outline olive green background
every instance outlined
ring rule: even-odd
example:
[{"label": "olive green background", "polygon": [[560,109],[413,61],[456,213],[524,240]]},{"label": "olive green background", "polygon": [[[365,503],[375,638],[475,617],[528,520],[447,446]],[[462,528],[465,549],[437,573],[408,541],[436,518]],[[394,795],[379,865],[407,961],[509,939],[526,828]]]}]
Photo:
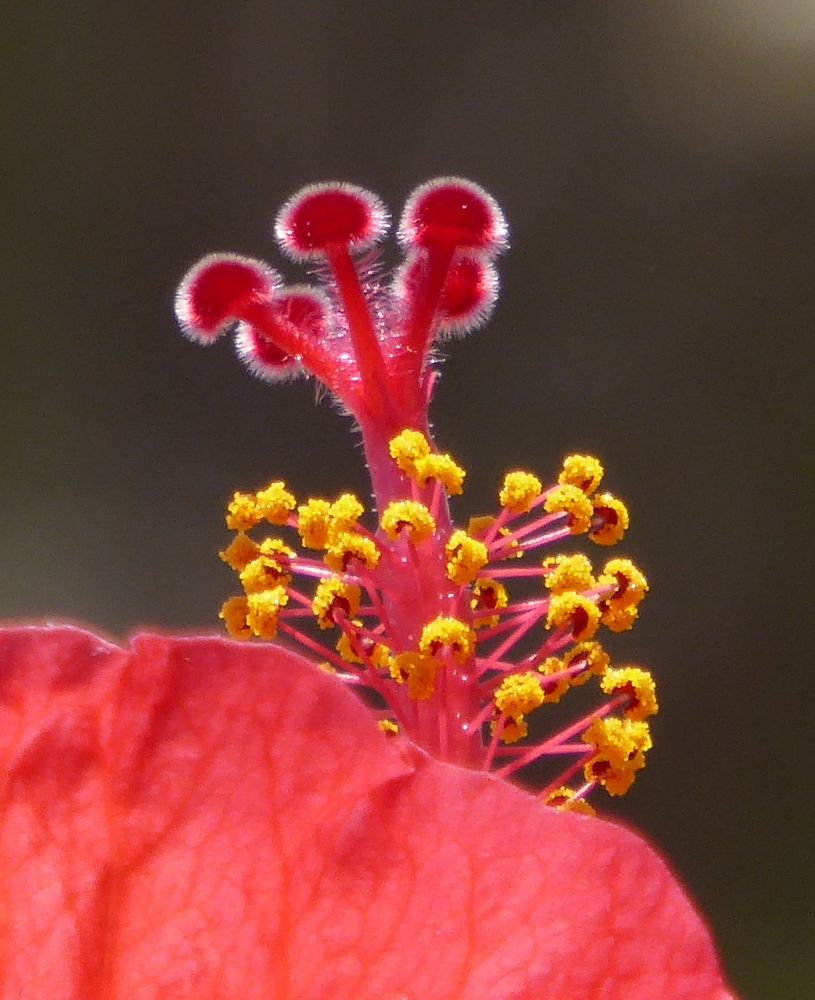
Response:
[{"label": "olive green background", "polygon": [[758,1000],[803,999],[815,980],[810,727],[812,470],[811,347],[815,302],[812,250],[815,215],[815,8],[802,0],[734,0],[723,4],[559,2],[389,3],[28,3],[4,13],[5,193],[0,520],[0,616],[11,620],[72,619],[124,636],[138,626],[214,630],[216,609],[233,581],[214,553],[223,542],[222,503],[231,491],[283,475],[299,493],[367,489],[350,426],[304,382],[270,389],[244,375],[226,342],[206,352],[177,336],[171,309],[175,283],[197,255],[227,249],[267,257],[290,277],[268,234],[280,201],[306,181],[346,178],[376,190],[396,212],[412,186],[439,173],[460,173],[483,183],[507,210],[514,247],[501,261],[503,297],[489,329],[452,346],[434,409],[438,441],[470,469],[466,513],[489,508],[502,472],[518,463],[550,475],[568,450],[595,450],[607,464],[609,488],[628,499],[634,523],[623,548],[645,567],[653,587],[639,626],[618,646],[626,658],[654,666],[663,704],[649,768],[615,811],[659,844],[710,918],[735,987]]}]

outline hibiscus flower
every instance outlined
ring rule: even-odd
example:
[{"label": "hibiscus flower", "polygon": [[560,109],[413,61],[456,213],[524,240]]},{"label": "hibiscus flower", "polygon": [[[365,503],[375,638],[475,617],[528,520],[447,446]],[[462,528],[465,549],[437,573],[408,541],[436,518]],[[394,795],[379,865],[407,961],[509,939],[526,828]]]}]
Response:
[{"label": "hibiscus flower", "polygon": [[[226,523],[235,536],[220,555],[237,574],[241,590],[220,612],[232,639],[137,636],[125,650],[72,626],[0,630],[5,796],[2,830],[5,906],[0,980],[9,998],[393,1000],[567,1000],[585,998],[729,999],[708,932],[668,868],[640,837],[595,815],[591,796],[626,793],[645,764],[657,699],[652,674],[639,665],[614,666],[597,638],[600,629],[630,630],[649,585],[641,571],[625,558],[609,559],[598,573],[584,553],[559,550],[578,535],[601,547],[618,542],[629,525],[626,505],[599,487],[605,470],[592,455],[569,455],[549,484],[523,469],[504,475],[495,512],[457,527],[448,500],[462,492],[466,471],[433,443],[427,414],[436,380],[434,344],[482,324],[497,298],[496,255],[507,246],[507,224],[493,199],[469,180],[445,178],[419,187],[407,202],[398,231],[407,259],[388,284],[372,251],[387,229],[387,213],[375,195],[348,184],[310,185],[285,204],[275,227],[280,244],[294,259],[315,262],[325,288],[287,287],[268,265],[232,254],[211,255],[190,270],[179,291],[176,310],[187,335],[206,344],[234,327],[237,350],[253,372],[268,381],[312,373],[358,421],[372,480],[376,522],[354,495],[298,500],[281,479],[231,498]],[[551,730],[546,712],[566,697],[582,702],[578,716]],[[511,783],[535,767],[535,791]],[[584,697],[594,685],[601,703]],[[280,534],[259,537],[270,523]]]}]

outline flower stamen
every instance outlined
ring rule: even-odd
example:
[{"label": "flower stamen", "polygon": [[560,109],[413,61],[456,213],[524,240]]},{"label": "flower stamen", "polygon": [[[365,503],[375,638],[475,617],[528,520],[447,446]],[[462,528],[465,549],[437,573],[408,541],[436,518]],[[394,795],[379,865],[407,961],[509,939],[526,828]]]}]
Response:
[{"label": "flower stamen", "polygon": [[[598,786],[615,796],[630,788],[651,744],[647,721],[658,709],[651,673],[633,665],[615,668],[595,636],[602,627],[617,633],[633,626],[648,588],[646,577],[629,559],[611,558],[597,575],[586,555],[551,548],[582,534],[601,546],[617,543],[629,526],[628,508],[615,496],[599,490],[605,471],[596,457],[570,454],[552,480],[525,470],[508,471],[498,489],[498,510],[457,527],[450,513],[450,498],[462,494],[467,471],[432,442],[428,410],[438,376],[431,351],[436,341],[477,327],[493,307],[498,287],[494,259],[507,245],[506,224],[498,206],[479,186],[459,178],[443,178],[420,187],[408,200],[398,228],[406,259],[389,284],[358,255],[372,252],[387,230],[387,213],[377,197],[353,185],[333,183],[308,186],[286,203],[277,219],[275,235],[293,260],[318,262],[325,291],[302,286],[285,289],[279,275],[262,262],[235,255],[210,255],[190,270],[177,294],[177,312],[186,335],[207,345],[235,326],[236,349],[254,373],[270,381],[300,373],[314,375],[358,421],[370,470],[376,510],[369,515],[353,494],[299,501],[280,479],[253,493],[234,493],[225,520],[234,537],[219,555],[237,576],[242,593],[226,601],[219,614],[232,638],[272,640],[280,633],[300,644],[341,682],[373,691],[382,700],[380,727],[392,738],[397,731],[441,758],[509,777],[537,762],[566,764],[540,794],[555,809],[588,810],[586,798]],[[598,707],[541,739],[542,721],[577,688],[594,682],[602,699]],[[251,534],[270,522],[284,536],[255,539]]]}]

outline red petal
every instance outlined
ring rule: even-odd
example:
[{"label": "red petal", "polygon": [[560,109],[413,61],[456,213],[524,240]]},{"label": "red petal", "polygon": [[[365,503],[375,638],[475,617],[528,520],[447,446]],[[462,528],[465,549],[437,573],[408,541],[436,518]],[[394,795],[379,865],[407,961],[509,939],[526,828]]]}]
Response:
[{"label": "red petal", "polygon": [[0,631],[0,738],[6,802],[0,829],[5,906],[0,924],[2,995],[26,1000],[86,1000],[100,996],[144,1000],[346,1000],[460,1000],[568,1000],[587,997],[727,1000],[709,935],[666,867],[642,840],[611,823],[550,811],[525,793],[490,777],[439,764],[379,732],[363,704],[299,657],[274,647],[232,644],[221,640],[138,637],[126,652],[76,629],[62,627]]}]

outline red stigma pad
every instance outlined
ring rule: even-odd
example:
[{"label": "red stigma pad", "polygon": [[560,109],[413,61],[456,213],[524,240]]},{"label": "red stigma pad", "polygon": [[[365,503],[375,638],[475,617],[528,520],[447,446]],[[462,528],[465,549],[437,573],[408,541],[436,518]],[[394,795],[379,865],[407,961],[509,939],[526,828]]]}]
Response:
[{"label": "red stigma pad", "polygon": [[280,280],[276,272],[261,262],[237,255],[213,254],[204,258],[191,268],[179,286],[175,303],[177,317],[184,332],[189,338],[207,344],[212,343],[238,318],[241,308],[248,303],[272,299]]},{"label": "red stigma pad", "polygon": [[383,236],[387,229],[388,217],[386,209],[375,195],[357,186],[344,183],[330,183],[306,186],[291,198],[280,211],[275,228],[276,236],[281,248],[296,261],[325,256],[330,249],[337,248],[358,252],[369,248]]},{"label": "red stigma pad", "polygon": [[241,323],[235,335],[235,348],[239,357],[253,375],[264,381],[273,382],[292,377],[300,373],[301,367],[295,359],[288,355],[259,331],[247,323]]},{"label": "red stigma pad", "polygon": [[491,263],[474,257],[461,257],[454,262],[448,271],[439,301],[440,329],[447,333],[463,333],[484,322],[494,306],[498,291],[498,277]]},{"label": "red stigma pad", "polygon": [[[298,360],[284,351],[260,331],[247,323],[241,323],[235,337],[235,346],[237,354],[252,374],[264,381],[275,382],[302,374],[303,370]],[[296,286],[278,294],[274,302],[274,312],[284,321],[294,326],[302,333],[315,341],[324,337],[327,327],[327,307],[321,295],[310,288]]]},{"label": "red stigma pad", "polygon": [[426,247],[452,246],[498,253],[505,249],[507,240],[507,224],[497,204],[479,185],[459,178],[441,178],[422,185],[415,190],[406,203],[399,230],[399,238],[405,246]]}]

